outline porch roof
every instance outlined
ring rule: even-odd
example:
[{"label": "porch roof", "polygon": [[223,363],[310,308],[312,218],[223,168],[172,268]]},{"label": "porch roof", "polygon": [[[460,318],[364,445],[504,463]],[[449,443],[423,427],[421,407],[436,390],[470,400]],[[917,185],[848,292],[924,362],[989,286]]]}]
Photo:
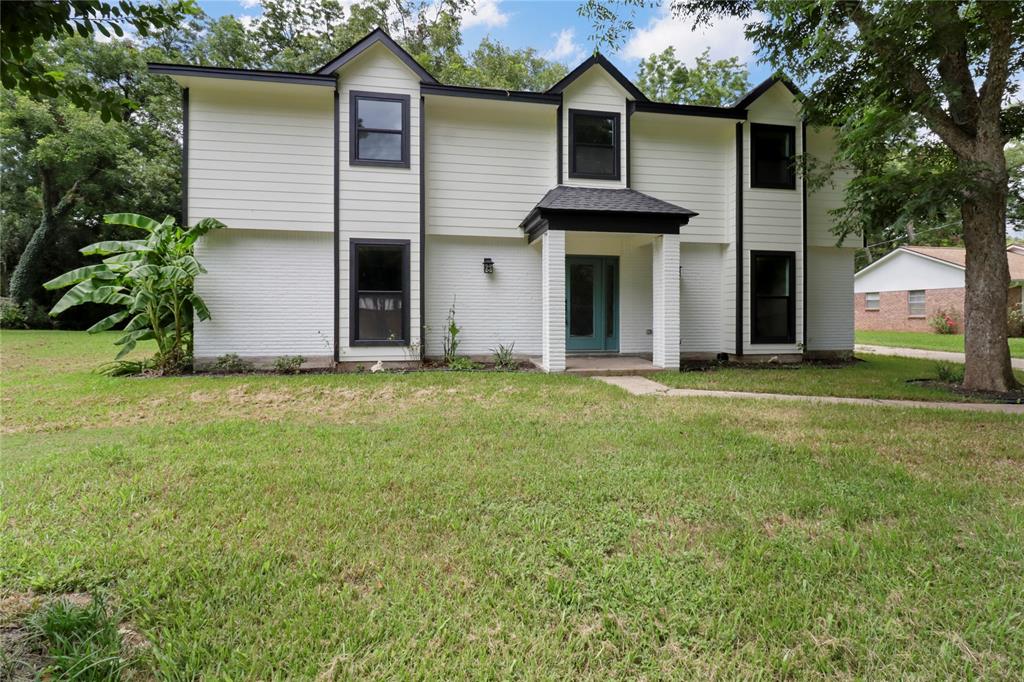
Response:
[{"label": "porch roof", "polygon": [[640,233],[645,234],[677,234],[680,227],[687,224],[690,218],[699,215],[695,211],[664,201],[632,189],[581,187],[560,185],[548,191],[519,225],[532,241],[548,230]]}]

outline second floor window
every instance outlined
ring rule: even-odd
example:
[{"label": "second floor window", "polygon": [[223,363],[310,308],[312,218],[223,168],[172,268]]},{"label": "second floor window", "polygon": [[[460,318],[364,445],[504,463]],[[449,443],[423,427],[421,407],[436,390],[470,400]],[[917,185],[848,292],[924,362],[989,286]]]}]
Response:
[{"label": "second floor window", "polygon": [[354,165],[373,165],[409,167],[409,110],[410,98],[406,95],[392,95],[352,91],[350,98],[351,129],[350,134],[350,163]]},{"label": "second floor window", "polygon": [[570,110],[569,115],[570,165],[569,176],[577,178],[620,180],[619,132],[620,117],[619,113]]},{"label": "second floor window", "polygon": [[795,149],[796,127],[790,126],[772,125],[751,123],[750,127],[751,131],[751,188],[786,189],[796,189]]}]

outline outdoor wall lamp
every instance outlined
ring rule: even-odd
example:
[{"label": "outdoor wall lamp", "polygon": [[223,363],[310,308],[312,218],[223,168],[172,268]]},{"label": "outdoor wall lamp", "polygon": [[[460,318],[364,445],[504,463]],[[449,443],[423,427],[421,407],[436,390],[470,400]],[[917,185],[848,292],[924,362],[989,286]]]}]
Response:
[{"label": "outdoor wall lamp", "polygon": [[489,257],[485,257],[483,260],[483,270],[485,274],[493,274],[494,270],[494,261]]}]

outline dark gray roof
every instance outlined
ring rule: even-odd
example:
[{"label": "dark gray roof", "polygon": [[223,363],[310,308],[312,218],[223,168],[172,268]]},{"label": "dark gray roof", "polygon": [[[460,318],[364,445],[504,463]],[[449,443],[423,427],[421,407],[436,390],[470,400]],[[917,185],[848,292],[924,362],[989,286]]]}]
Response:
[{"label": "dark gray roof", "polygon": [[534,210],[601,212],[653,214],[668,216],[690,217],[697,216],[696,212],[656,198],[631,189],[596,188],[590,187],[575,187],[560,185],[549,191],[538,203]]}]

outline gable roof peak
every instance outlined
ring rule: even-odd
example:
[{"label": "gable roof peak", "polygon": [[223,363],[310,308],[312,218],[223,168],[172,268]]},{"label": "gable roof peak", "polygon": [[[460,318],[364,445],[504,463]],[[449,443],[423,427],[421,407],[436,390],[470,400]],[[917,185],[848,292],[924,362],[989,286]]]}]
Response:
[{"label": "gable roof peak", "polygon": [[746,93],[732,106],[735,108],[745,109],[769,90],[775,85],[779,83],[783,84],[797,100],[802,99],[804,95],[788,76],[781,72],[777,72]]},{"label": "gable roof peak", "polygon": [[425,83],[438,84],[437,80],[389,35],[384,29],[379,26],[315,72],[320,75],[330,75],[375,45],[380,44],[389,50]]},{"label": "gable roof peak", "polygon": [[599,51],[595,50],[593,54],[581,63],[562,79],[549,88],[546,92],[551,93],[560,93],[584,74],[593,66],[599,66],[636,100],[643,102],[649,101],[647,96]]}]

